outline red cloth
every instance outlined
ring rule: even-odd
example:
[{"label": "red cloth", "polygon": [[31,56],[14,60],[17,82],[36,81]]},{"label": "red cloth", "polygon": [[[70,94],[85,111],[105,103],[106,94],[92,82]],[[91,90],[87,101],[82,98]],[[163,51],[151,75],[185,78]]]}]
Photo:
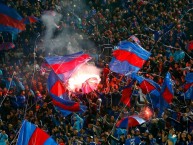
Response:
[{"label": "red cloth", "polygon": [[106,67],[103,69],[103,74],[105,78],[107,77],[110,72],[110,69]]},{"label": "red cloth", "polygon": [[193,40],[189,42],[188,46],[188,50],[193,50]]}]

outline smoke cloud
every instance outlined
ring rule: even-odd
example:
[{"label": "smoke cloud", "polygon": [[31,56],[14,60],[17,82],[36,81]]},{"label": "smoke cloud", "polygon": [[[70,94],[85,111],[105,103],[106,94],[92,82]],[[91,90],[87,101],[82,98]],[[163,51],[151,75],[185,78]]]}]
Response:
[{"label": "smoke cloud", "polygon": [[[58,55],[62,56],[63,55],[75,53],[80,51],[84,51],[86,53],[91,55],[92,56],[96,55],[96,47],[94,43],[90,40],[89,40],[87,35],[86,34],[81,32],[83,30],[79,29],[74,29],[80,26],[82,20],[78,14],[83,14],[87,6],[82,1],[78,0],[72,0],[68,1],[66,0],[61,2],[61,6],[56,5],[56,10],[59,12],[50,11],[43,14],[41,18],[43,22],[46,27],[46,29],[44,37],[44,46],[48,54],[52,56],[54,55]],[[94,84],[98,84],[100,81],[100,76],[101,70],[96,67],[95,65],[91,64],[85,64],[74,73],[68,81],[68,89],[72,91],[75,91],[75,89],[81,89],[84,82],[89,80],[91,78],[95,78],[90,80],[95,80]],[[92,89],[96,89],[96,87]]]},{"label": "smoke cloud", "polygon": [[41,18],[46,28],[44,39],[44,46],[47,52],[51,55],[62,55],[75,53],[80,51],[84,51],[89,52],[93,57],[93,53],[95,53],[95,51],[93,52],[91,51],[96,49],[95,43],[86,38],[90,37],[81,32],[83,30],[79,29],[80,30],[72,28],[78,26],[76,25],[81,25],[82,20],[80,16],[79,15],[84,13],[85,9],[86,10],[87,6],[86,4],[79,0],[73,0],[67,1],[69,0],[60,2],[61,6],[57,5],[55,5],[55,10],[57,11],[52,11],[44,13]]}]

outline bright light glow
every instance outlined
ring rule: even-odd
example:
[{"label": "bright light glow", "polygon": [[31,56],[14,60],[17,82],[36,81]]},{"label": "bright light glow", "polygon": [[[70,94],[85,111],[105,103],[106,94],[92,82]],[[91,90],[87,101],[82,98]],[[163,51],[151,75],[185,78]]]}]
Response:
[{"label": "bright light glow", "polygon": [[150,120],[153,115],[153,114],[150,108],[146,106],[147,107],[143,107],[140,112],[140,117],[144,118],[146,120]]},{"label": "bright light glow", "polygon": [[86,64],[82,66],[75,72],[74,72],[68,81],[68,82],[67,86],[68,90],[73,92],[78,89],[82,89],[83,83],[85,87],[85,82],[86,84],[86,86],[91,86],[89,87],[93,89],[91,90],[96,90],[98,85],[99,84],[101,79],[100,78],[100,74],[101,70],[95,66],[91,64]]}]

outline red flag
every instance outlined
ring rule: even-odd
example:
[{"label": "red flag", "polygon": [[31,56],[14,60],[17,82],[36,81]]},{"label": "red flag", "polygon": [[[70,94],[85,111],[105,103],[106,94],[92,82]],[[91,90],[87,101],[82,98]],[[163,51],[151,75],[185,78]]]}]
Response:
[{"label": "red flag", "polygon": [[132,82],[122,90],[122,96],[120,102],[122,102],[124,104],[128,107],[130,107],[130,98],[132,94],[132,88],[133,82]]}]

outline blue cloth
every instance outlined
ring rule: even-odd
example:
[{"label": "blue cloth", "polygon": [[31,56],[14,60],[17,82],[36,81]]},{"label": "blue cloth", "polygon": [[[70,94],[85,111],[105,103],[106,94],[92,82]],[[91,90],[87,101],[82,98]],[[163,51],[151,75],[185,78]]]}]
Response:
[{"label": "blue cloth", "polygon": [[11,81],[6,81],[5,84],[6,82],[6,87],[7,89],[11,88],[15,88],[16,86],[15,82],[13,80]]},{"label": "blue cloth", "polygon": [[140,137],[136,136],[135,137],[135,144],[139,144],[141,141]]},{"label": "blue cloth", "polygon": [[24,30],[25,26],[21,21],[23,19],[16,10],[11,8],[12,7],[8,7],[8,6],[1,3],[0,4],[0,14],[3,15],[4,19],[3,17],[4,23],[1,22],[0,25],[0,30],[1,32],[4,31],[17,34],[18,33]]},{"label": "blue cloth", "polygon": [[126,135],[127,134],[127,130],[125,129],[117,128],[114,135],[116,137],[117,137],[119,140],[121,135]]},{"label": "blue cloth", "polygon": [[173,136],[170,134],[169,133],[168,138],[174,145],[175,145],[177,141],[177,136]]},{"label": "blue cloth", "polygon": [[21,96],[17,96],[17,101],[18,107],[24,107],[26,102],[26,97],[23,95],[19,95]]},{"label": "blue cloth", "polygon": [[125,145],[134,145],[135,143],[135,138],[129,138],[131,139],[127,139],[125,143]]},{"label": "blue cloth", "polygon": [[150,145],[155,145],[156,143],[156,139],[154,138],[150,140]]},{"label": "blue cloth", "polygon": [[47,134],[47,133],[42,130],[35,125],[25,120],[24,120],[21,128],[19,134],[17,142],[17,145],[26,145],[31,142],[34,142],[32,143],[37,144],[36,140],[40,142],[42,142],[42,144],[47,145],[57,145],[57,143],[48,135]]},{"label": "blue cloth", "polygon": [[193,73],[188,73],[185,78],[186,82],[191,83],[193,83]]},{"label": "blue cloth", "polygon": [[0,76],[4,75],[3,74],[2,70],[0,68]]},{"label": "blue cloth", "polygon": [[9,135],[0,133],[0,145],[6,145],[6,142],[8,138],[8,136]]},{"label": "blue cloth", "polygon": [[81,118],[77,115],[75,116],[76,120],[74,123],[73,128],[74,129],[75,129],[79,131],[82,129],[83,125],[84,122],[82,118]]}]

